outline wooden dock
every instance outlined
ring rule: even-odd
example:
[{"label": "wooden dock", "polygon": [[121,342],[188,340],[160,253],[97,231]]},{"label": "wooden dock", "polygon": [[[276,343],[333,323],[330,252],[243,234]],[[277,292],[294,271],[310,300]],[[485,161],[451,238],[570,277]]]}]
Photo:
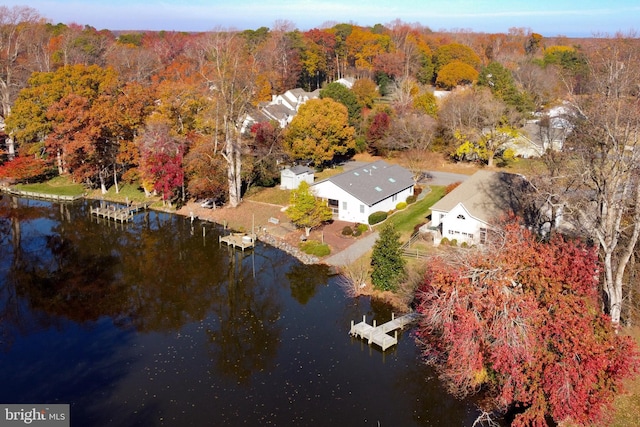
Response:
[{"label": "wooden dock", "polygon": [[233,233],[226,236],[219,236],[219,242],[224,243],[231,247],[235,248],[239,248],[243,251],[248,248],[253,248],[255,244],[255,236],[251,236],[243,233]]},{"label": "wooden dock", "polygon": [[[397,333],[398,329],[402,329],[409,324],[415,321],[418,317],[417,313],[413,312],[397,318],[392,313],[392,320],[377,326],[375,320],[373,320],[373,325],[367,324],[365,315],[363,315],[363,321],[356,324],[354,321],[351,322],[350,335],[358,337],[367,340],[369,344],[375,343],[384,351],[388,348],[397,344]],[[389,335],[390,332],[394,332],[393,336]]]},{"label": "wooden dock", "polygon": [[72,196],[66,195],[62,195],[43,193],[21,190],[17,190],[13,188],[9,187],[1,187],[4,192],[21,197],[34,199],[38,199],[57,202],[72,202],[84,198],[84,194]]},{"label": "wooden dock", "polygon": [[147,209],[148,205],[143,203],[121,207],[123,206],[112,205],[96,207],[91,207],[91,214],[100,217],[123,223],[131,220],[137,212]]}]

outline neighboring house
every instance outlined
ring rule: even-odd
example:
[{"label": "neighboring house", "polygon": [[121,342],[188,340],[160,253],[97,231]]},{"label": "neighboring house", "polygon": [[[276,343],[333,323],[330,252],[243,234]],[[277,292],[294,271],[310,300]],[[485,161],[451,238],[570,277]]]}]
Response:
[{"label": "neighboring house", "polygon": [[540,157],[544,154],[546,150],[543,143],[537,137],[529,137],[534,134],[535,131],[539,125],[528,122],[525,126],[519,133],[519,135],[503,144],[501,148],[506,149],[512,149],[514,156],[522,158],[529,158]]},{"label": "neighboring house", "polygon": [[368,218],[371,213],[379,211],[387,212],[394,209],[399,202],[405,202],[408,197],[414,194],[414,187],[415,183],[411,172],[401,166],[388,164],[384,161],[376,161],[315,183],[311,188],[316,196],[326,200],[336,219],[356,223],[368,223]]},{"label": "neighboring house", "polygon": [[282,129],[286,127],[293,119],[297,113],[299,107],[311,99],[315,99],[319,98],[319,89],[312,92],[307,92],[300,88],[297,88],[286,91],[283,95],[274,95],[271,102],[260,104],[260,111],[271,120],[277,121]]},{"label": "neighboring house", "polygon": [[339,83],[351,90],[356,80],[354,77],[344,77],[334,81],[337,83]]},{"label": "neighboring house", "polygon": [[281,171],[281,182],[280,189],[288,189],[290,190],[297,189],[300,183],[304,181],[311,185],[313,184],[314,180],[314,171],[308,167],[298,165],[290,168],[286,168]]},{"label": "neighboring house", "polygon": [[570,119],[575,116],[569,107],[563,105],[554,107],[543,113],[536,114],[538,118],[528,121],[522,129],[519,136],[513,139],[504,145],[505,148],[511,148],[516,156],[526,158],[542,156],[547,150],[561,151],[567,138],[573,129],[573,125]]},{"label": "neighboring house", "polygon": [[523,214],[522,195],[529,187],[527,181],[520,175],[482,170],[477,172],[432,206],[431,222],[425,226],[421,227],[421,232],[432,232],[434,236],[434,244],[438,245],[444,236],[450,240],[456,239],[458,243],[477,244],[485,243],[488,231],[491,227],[492,222],[504,215],[514,212],[518,214]]},{"label": "neighboring house", "polygon": [[297,88],[286,91],[283,95],[273,95],[271,102],[262,102],[254,109],[247,114],[242,126],[242,133],[247,132],[254,124],[273,121],[277,122],[281,128],[286,127],[293,119],[297,113],[299,107],[309,100],[319,98],[319,89],[312,92],[307,92],[300,88]]}]

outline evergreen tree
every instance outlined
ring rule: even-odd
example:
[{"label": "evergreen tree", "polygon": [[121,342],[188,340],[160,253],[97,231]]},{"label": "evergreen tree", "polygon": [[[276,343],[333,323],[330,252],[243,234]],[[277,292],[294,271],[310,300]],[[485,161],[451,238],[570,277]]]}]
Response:
[{"label": "evergreen tree", "polygon": [[360,120],[362,107],[355,93],[340,83],[334,82],[329,84],[323,89],[319,93],[321,99],[330,98],[346,106],[348,111],[349,121],[352,126],[356,125]]},{"label": "evergreen tree", "polygon": [[398,234],[391,224],[387,223],[382,227],[379,237],[374,246],[371,261],[372,271],[371,276],[372,282],[374,287],[381,290],[395,290],[398,284],[405,277],[405,261],[402,256],[401,245]]}]

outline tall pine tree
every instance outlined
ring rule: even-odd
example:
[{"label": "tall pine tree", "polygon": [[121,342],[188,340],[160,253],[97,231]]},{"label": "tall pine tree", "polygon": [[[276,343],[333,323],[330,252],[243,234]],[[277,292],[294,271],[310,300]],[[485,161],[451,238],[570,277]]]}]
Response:
[{"label": "tall pine tree", "polygon": [[401,245],[398,234],[389,222],[382,227],[379,237],[374,246],[371,261],[372,271],[371,276],[372,282],[374,287],[380,290],[395,290],[398,284],[405,277],[405,261],[402,256]]}]

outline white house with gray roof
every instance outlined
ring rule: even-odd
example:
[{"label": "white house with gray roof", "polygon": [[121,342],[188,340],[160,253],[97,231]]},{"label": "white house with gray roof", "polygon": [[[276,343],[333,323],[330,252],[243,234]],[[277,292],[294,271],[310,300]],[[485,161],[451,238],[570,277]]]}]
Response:
[{"label": "white house with gray roof", "polygon": [[520,175],[507,173],[480,170],[466,180],[431,207],[431,222],[420,231],[431,230],[434,234],[434,244],[438,245],[444,236],[449,240],[457,240],[458,243],[477,244],[485,243],[488,231],[492,223],[501,216],[512,212],[522,214],[524,200],[522,194],[529,188],[526,179]]},{"label": "white house with gray roof", "polygon": [[310,185],[312,185],[314,181],[314,171],[310,168],[305,166],[297,165],[290,168],[286,168],[281,171],[281,183],[280,188],[283,189],[293,190],[298,188],[301,182],[305,181]]},{"label": "white house with gray roof", "polygon": [[379,211],[387,212],[394,209],[399,202],[405,202],[408,197],[414,194],[414,182],[412,173],[401,166],[388,164],[384,161],[380,160],[342,173],[316,183],[311,188],[316,196],[326,200],[333,212],[334,218],[343,221],[366,224],[370,214]]}]

